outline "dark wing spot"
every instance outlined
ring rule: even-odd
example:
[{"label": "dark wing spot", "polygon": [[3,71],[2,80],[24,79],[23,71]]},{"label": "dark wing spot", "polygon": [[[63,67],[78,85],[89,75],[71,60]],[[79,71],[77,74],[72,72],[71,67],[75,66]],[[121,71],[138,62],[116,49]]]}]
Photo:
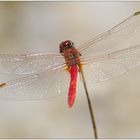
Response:
[{"label": "dark wing spot", "polygon": [[134,17],[135,16],[140,14],[140,11],[138,11],[134,13]]},{"label": "dark wing spot", "polygon": [[0,83],[0,88],[4,88],[6,85],[7,87],[6,83],[2,83],[1,85]]}]

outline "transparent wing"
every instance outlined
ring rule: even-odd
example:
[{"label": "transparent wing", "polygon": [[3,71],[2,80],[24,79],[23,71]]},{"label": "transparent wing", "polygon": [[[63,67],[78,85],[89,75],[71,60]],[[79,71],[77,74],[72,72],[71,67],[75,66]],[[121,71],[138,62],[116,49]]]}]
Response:
[{"label": "transparent wing", "polygon": [[108,31],[93,38],[92,38],[86,42],[81,45],[78,49],[81,54],[85,56],[86,55],[90,55],[94,56],[111,53],[111,52],[116,51],[118,47],[117,46],[121,44],[124,41],[130,37],[134,35],[135,32],[139,29],[140,25],[140,11],[138,11],[123,21],[119,24],[114,27]]},{"label": "transparent wing", "polygon": [[121,50],[113,53],[111,53],[107,55],[99,56],[85,59],[81,60],[83,61],[83,68],[84,72],[87,82],[98,82],[110,79],[121,74],[122,74],[127,71],[140,64],[140,45],[135,45],[137,46],[130,47],[126,49]]},{"label": "transparent wing", "polygon": [[45,70],[46,69],[55,67],[65,63],[65,61],[63,57],[59,54],[51,54],[39,53],[41,54],[36,54],[22,55],[18,55],[4,54],[0,54],[0,73],[17,74],[34,74],[39,73]]},{"label": "transparent wing", "polygon": [[28,76],[18,79],[7,82],[0,85],[0,99],[11,100],[19,100],[38,99],[45,99],[67,93],[68,88],[69,84],[69,72],[68,74],[65,70],[64,72],[64,66],[59,67],[54,69],[48,70],[39,74]]}]

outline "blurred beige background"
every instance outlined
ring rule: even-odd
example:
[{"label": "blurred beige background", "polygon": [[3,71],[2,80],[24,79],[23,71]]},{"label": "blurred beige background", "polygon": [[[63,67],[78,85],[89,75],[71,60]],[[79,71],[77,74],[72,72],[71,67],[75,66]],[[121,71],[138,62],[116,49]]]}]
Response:
[{"label": "blurred beige background", "polygon": [[[77,46],[88,39],[102,32],[107,30],[140,9],[140,2],[0,2],[0,53],[27,53],[50,52],[58,52],[58,46],[60,42],[67,39],[71,39]],[[79,88],[82,86],[79,84],[76,100],[73,108],[69,109],[67,105],[67,95],[47,100],[39,101],[0,101],[0,138],[91,138],[93,137],[91,124],[86,101],[83,90]],[[94,104],[94,108],[99,138],[140,138],[140,77],[139,79],[140,71],[140,67],[136,67],[136,68],[117,78],[101,83],[88,85],[90,93],[92,94],[92,100]],[[0,75],[3,78],[8,75]]]}]

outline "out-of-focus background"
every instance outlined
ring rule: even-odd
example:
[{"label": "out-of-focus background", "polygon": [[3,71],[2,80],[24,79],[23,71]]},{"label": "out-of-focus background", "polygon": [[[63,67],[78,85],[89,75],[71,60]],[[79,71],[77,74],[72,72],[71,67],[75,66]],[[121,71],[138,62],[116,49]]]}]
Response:
[{"label": "out-of-focus background", "polygon": [[[129,16],[140,9],[140,2],[0,2],[0,53],[28,53],[51,52],[58,52],[58,46],[60,42],[67,39],[71,39],[75,44],[77,46],[92,37],[100,33],[109,29]],[[47,100],[39,101],[0,101],[0,138],[92,138],[93,136],[91,123],[87,106],[87,104],[83,90],[79,86],[77,93],[76,101],[72,109],[69,109],[67,103],[67,95]],[[92,96],[99,138],[140,138],[140,76],[140,67],[136,67],[136,68],[117,78],[107,81],[101,83],[88,85],[89,86],[89,90]],[[3,77],[8,77],[8,75],[0,75],[2,80]]]}]

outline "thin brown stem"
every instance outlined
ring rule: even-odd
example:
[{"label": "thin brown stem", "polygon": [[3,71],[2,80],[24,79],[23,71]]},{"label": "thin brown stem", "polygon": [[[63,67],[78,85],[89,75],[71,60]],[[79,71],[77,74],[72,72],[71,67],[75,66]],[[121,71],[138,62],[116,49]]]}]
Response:
[{"label": "thin brown stem", "polygon": [[87,87],[85,80],[84,74],[82,68],[80,68],[80,70],[82,78],[85,91],[87,99],[88,105],[89,110],[92,123],[93,131],[95,138],[96,139],[98,139],[97,131],[95,117],[94,116],[94,112],[92,107],[89,95]]}]

